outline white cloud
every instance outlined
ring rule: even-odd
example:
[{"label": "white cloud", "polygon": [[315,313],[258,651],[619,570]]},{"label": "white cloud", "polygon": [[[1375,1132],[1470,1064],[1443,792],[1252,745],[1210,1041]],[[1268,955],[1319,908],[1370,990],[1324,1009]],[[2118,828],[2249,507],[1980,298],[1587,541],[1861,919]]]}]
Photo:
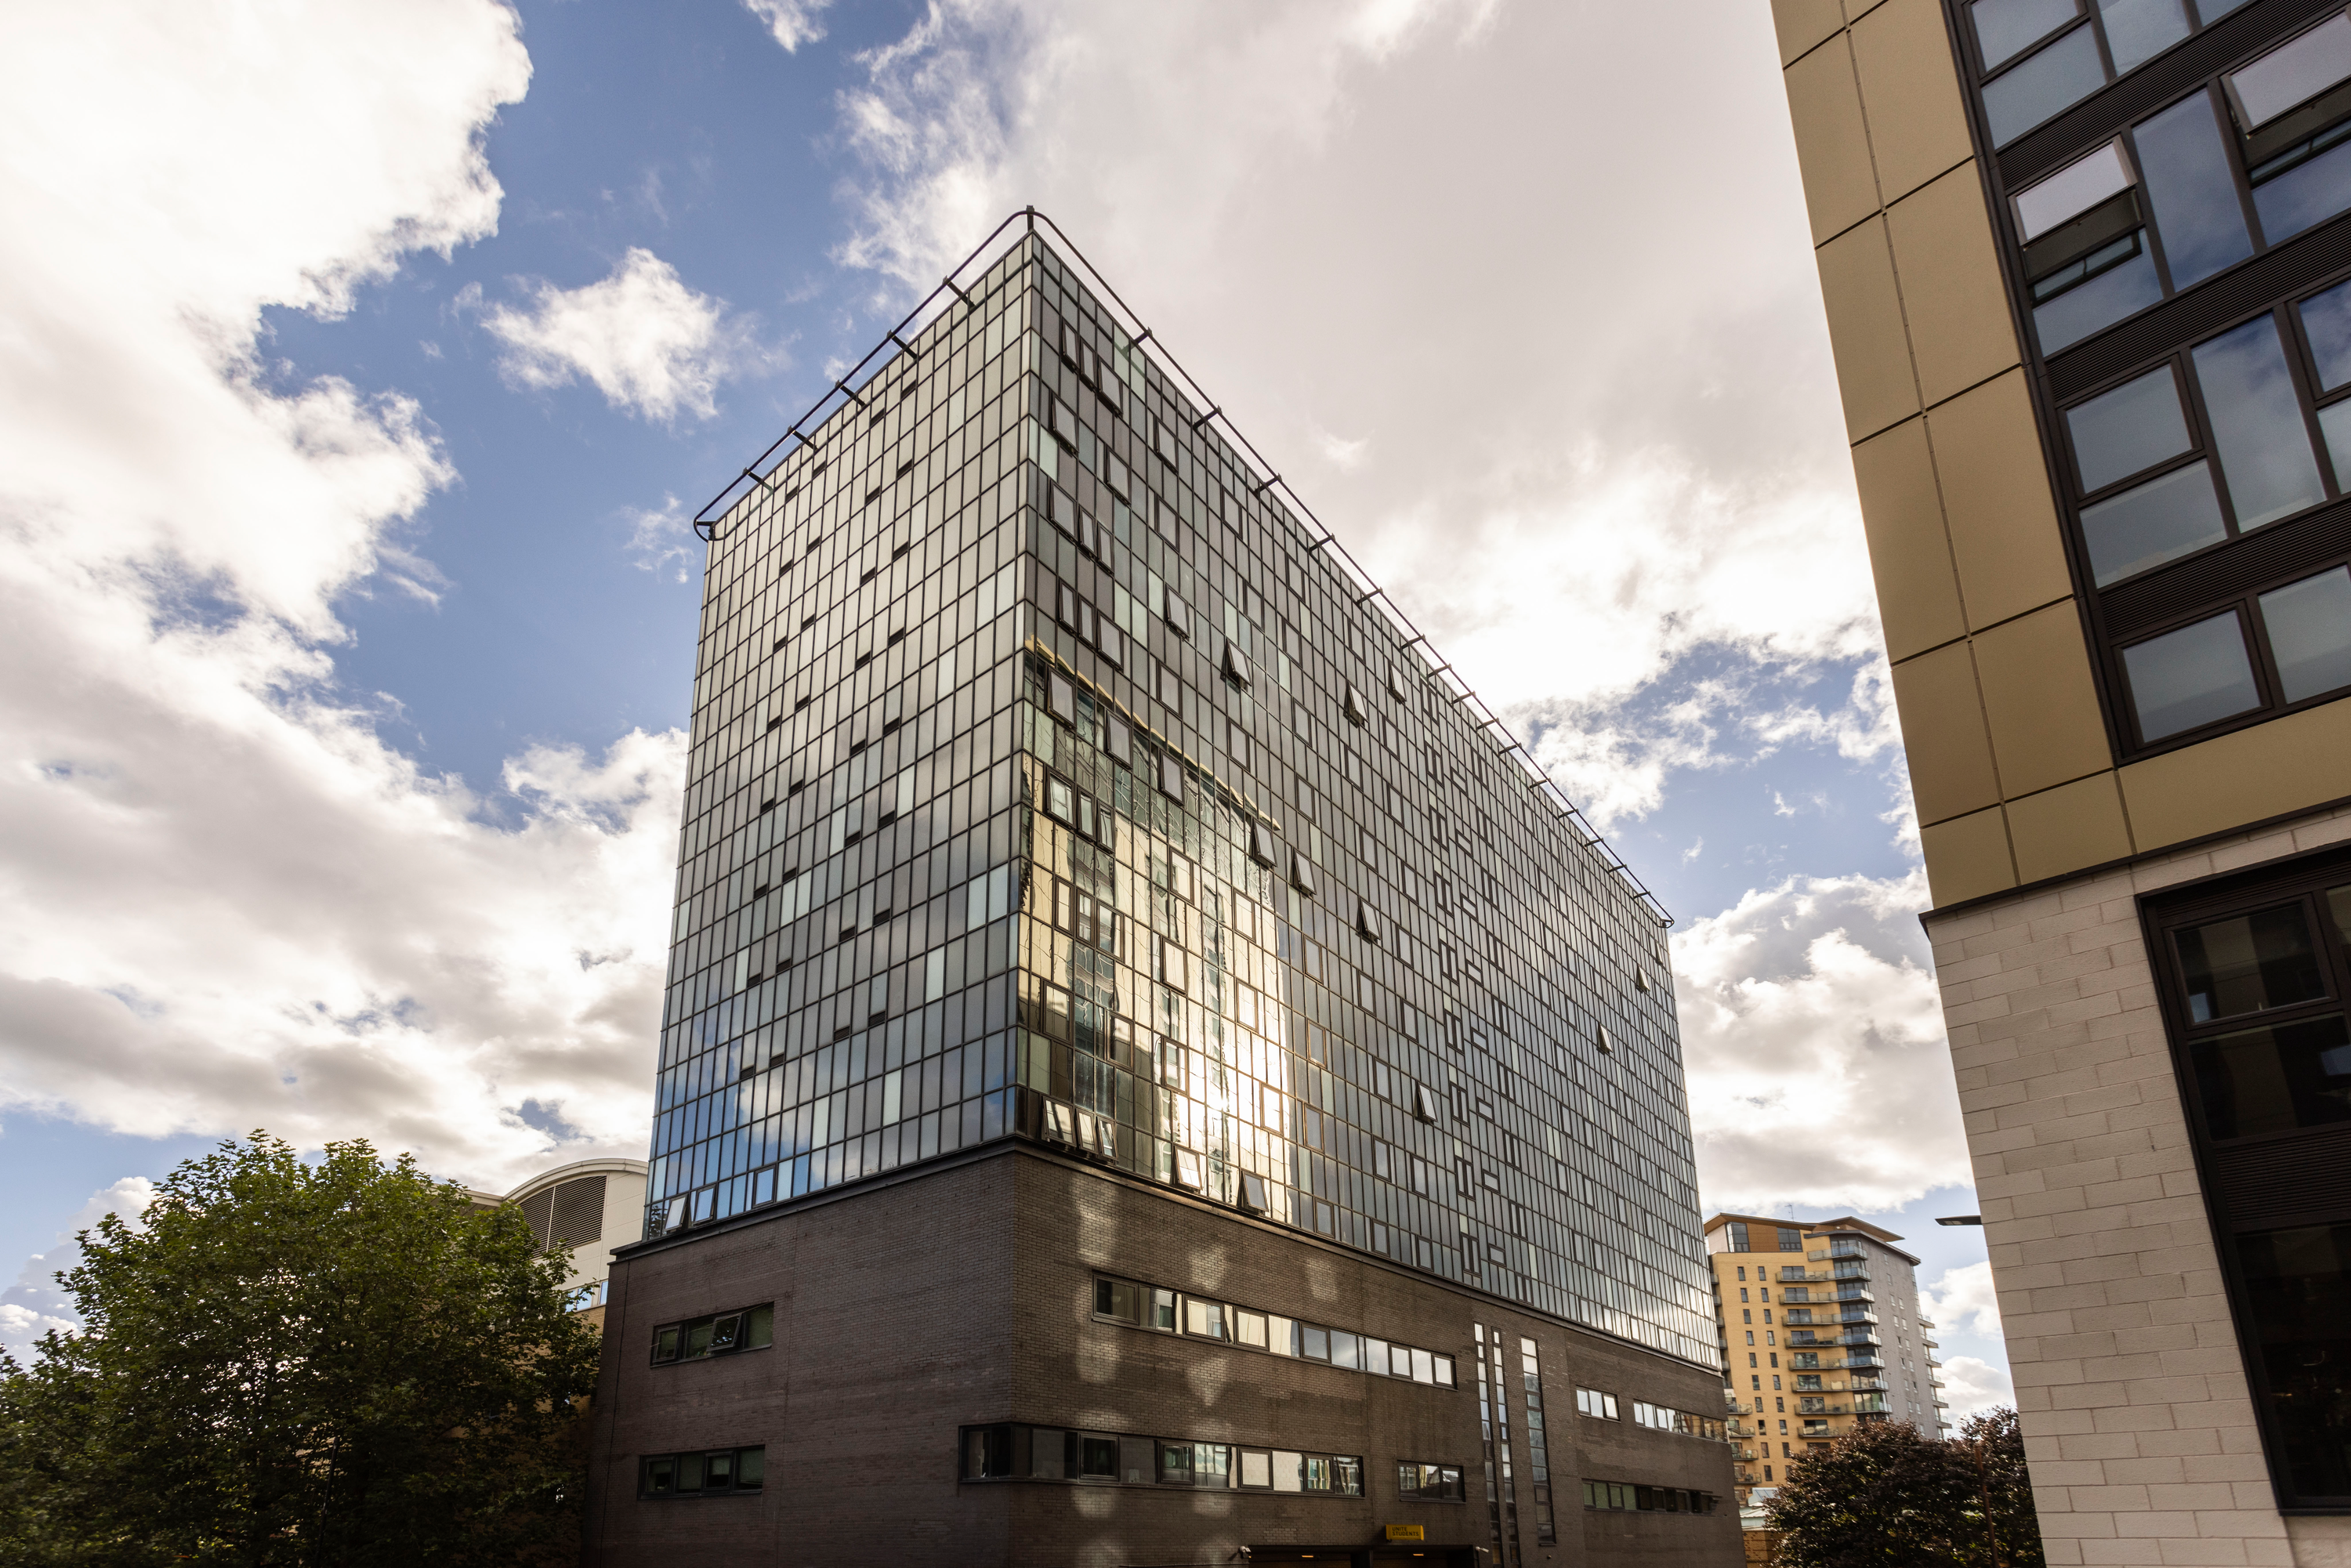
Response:
[{"label": "white cloud", "polygon": [[1922,1292],[1922,1310],[1946,1332],[1980,1333],[1998,1340],[2001,1334],[2001,1322],[1990,1262],[1979,1261],[1948,1270]]},{"label": "white cloud", "polygon": [[730,319],[723,302],[685,287],[672,266],[642,247],[631,247],[607,278],[567,291],[540,279],[528,280],[528,308],[494,308],[484,317],[484,327],[508,346],[499,368],[515,385],[542,389],[569,385],[584,375],[614,407],[659,423],[672,423],[682,411],[707,420],[716,414],[716,393],[719,382],[759,359],[744,322]]},{"label": "white cloud", "polygon": [[662,508],[624,508],[623,514],[632,527],[627,547],[639,569],[658,574],[672,574],[674,581],[685,582],[696,566],[701,551],[687,515],[678,497],[666,496]]},{"label": "white cloud", "polygon": [[419,249],[448,250],[495,230],[501,194],[482,152],[485,131],[530,78],[515,14],[491,0],[152,5],[96,0],[23,13],[0,72],[0,1108],[32,1108],[140,1134],[271,1128],[300,1145],[358,1134],[419,1154],[436,1173],[501,1187],[545,1159],[551,1138],[523,1117],[580,1128],[584,1148],[641,1153],[682,761],[678,737],[626,735],[597,757],[554,747],[524,752],[489,789],[424,771],[376,736],[371,707],[337,685],[338,598],[392,578],[430,595],[435,577],[402,545],[406,520],[455,474],[434,430],[413,401],[330,378],[301,382],[257,356],[266,308],[338,312]]},{"label": "white cloud", "polygon": [[49,1249],[28,1259],[13,1285],[0,1291],[0,1348],[22,1362],[28,1359],[37,1340],[51,1331],[72,1332],[81,1323],[69,1298],[55,1277],[77,1266],[82,1255],[76,1237],[111,1212],[135,1225],[155,1197],[155,1185],[144,1176],[125,1177],[95,1193],[68,1222]]},{"label": "white cloud", "polygon": [[1797,878],[1748,894],[1729,911],[1694,922],[1671,939],[1703,1199],[1708,1210],[1787,1204],[1876,1211],[1897,1208],[1935,1186],[1967,1177],[1967,1157],[1936,988],[1915,913],[1927,902],[1922,874],[1899,879]]},{"label": "white cloud", "polygon": [[[1035,202],[1090,257],[1487,700],[1524,732],[1544,731],[1563,785],[1601,821],[1654,810],[1673,769],[1708,763],[1707,736],[1637,738],[1614,708],[1709,650],[1773,668],[1865,663],[1878,655],[1875,611],[1790,138],[1721,134],[1724,125],[1785,126],[1785,101],[1764,12],[1684,0],[1641,7],[1465,0],[1273,1],[1240,9],[1091,5],[1081,0],[938,0],[901,39],[860,57],[865,78],[841,99],[841,131],[865,163],[852,193],[859,228],[841,256],[922,292],[1009,210]],[[1846,711],[1782,716],[1781,739],[1867,752],[1891,738],[1890,712],[1863,688]],[[1643,155],[1550,158],[1531,187],[1517,149],[1619,147],[1629,125],[1644,126]],[[1668,78],[1708,115],[1659,121],[1653,84]],[[1559,60],[1609,61],[1560,91]],[[1331,432],[1380,432],[1377,463]]]},{"label": "white cloud", "polygon": [[825,36],[820,15],[830,6],[831,0],[743,0],[744,7],[764,22],[778,43],[788,52],[795,52],[801,45],[820,40]]},{"label": "white cloud", "polygon": [[1974,1356],[1956,1355],[1944,1364],[1943,1372],[1946,1386],[1942,1393],[1949,1406],[1941,1414],[1955,1428],[1969,1416],[1997,1406],[2014,1407],[2016,1402],[2012,1378],[2007,1370]]}]

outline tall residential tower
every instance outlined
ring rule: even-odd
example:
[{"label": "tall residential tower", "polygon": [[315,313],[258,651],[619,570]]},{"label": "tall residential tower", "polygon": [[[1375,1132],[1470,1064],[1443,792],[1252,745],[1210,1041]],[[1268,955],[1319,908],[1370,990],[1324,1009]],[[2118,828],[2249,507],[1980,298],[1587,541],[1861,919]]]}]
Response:
[{"label": "tall residential tower", "polygon": [[1114,301],[1027,220],[946,287],[729,496],[712,526],[645,1235],[616,1259],[595,1437],[591,1563],[866,1562],[952,1564],[1332,1561],[1719,1563],[1738,1552],[1685,1097],[1661,914],[1548,783]]},{"label": "tall residential tower", "polygon": [[2351,15],[2314,0],[1773,0],[1780,49],[1932,892],[1930,934],[2050,1563],[2351,1563]]}]

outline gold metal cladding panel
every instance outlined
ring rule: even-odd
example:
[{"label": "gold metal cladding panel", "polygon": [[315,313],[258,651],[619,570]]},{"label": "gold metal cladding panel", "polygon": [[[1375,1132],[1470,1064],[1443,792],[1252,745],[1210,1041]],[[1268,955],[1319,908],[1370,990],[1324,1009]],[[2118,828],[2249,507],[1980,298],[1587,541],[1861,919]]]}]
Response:
[{"label": "gold metal cladding panel", "polygon": [[2351,698],[2287,715],[2262,725],[2128,765],[2120,770],[2120,783],[2137,848],[2143,851],[2182,842],[2351,797]]},{"label": "gold metal cladding panel", "polygon": [[2123,859],[2131,853],[2132,846],[2115,773],[2106,771],[2007,803],[2007,814],[2020,881],[2032,882]]},{"label": "gold metal cladding panel", "polygon": [[1870,218],[1819,247],[1815,252],[1848,436],[1856,442],[1918,412],[1919,402],[1884,218]]},{"label": "gold metal cladding panel", "polygon": [[1872,215],[1881,204],[1848,40],[1840,34],[1786,69],[1785,83],[1813,241],[1816,246]]},{"label": "gold metal cladding panel", "polygon": [[2017,879],[2009,845],[2003,810],[1998,807],[1921,828],[1921,838],[1932,899],[1938,907],[2015,887]]},{"label": "gold metal cladding panel", "polygon": [[1979,171],[1971,160],[1888,208],[1891,246],[1921,395],[1929,408],[2021,362],[2021,354],[1994,246]]},{"label": "gold metal cladding panel", "polygon": [[1966,627],[1925,420],[1911,419],[1853,447],[1853,460],[1882,623],[1890,658],[1898,662],[1962,636]]},{"label": "gold metal cladding panel", "polygon": [[2069,600],[1976,634],[1973,641],[1976,664],[2003,795],[2012,800],[2113,767],[2113,762],[2075,605]]},{"label": "gold metal cladding panel", "polygon": [[1917,812],[1921,822],[1933,822],[1994,805],[1999,800],[1998,781],[1970,648],[1959,642],[1895,665],[1892,674]]},{"label": "gold metal cladding panel", "polygon": [[1772,10],[1780,53],[1783,67],[1791,63],[1844,27],[1845,18],[1837,0],[1774,0]]},{"label": "gold metal cladding panel", "polygon": [[1879,186],[1889,204],[1970,158],[1971,147],[1949,36],[1938,0],[1886,0],[1852,23],[1851,37]]},{"label": "gold metal cladding panel", "polygon": [[2060,523],[2040,455],[2040,445],[2024,373],[2020,368],[1935,407],[1927,419],[1967,622],[1973,630],[1990,626],[2069,596],[2073,589],[2060,535]]}]

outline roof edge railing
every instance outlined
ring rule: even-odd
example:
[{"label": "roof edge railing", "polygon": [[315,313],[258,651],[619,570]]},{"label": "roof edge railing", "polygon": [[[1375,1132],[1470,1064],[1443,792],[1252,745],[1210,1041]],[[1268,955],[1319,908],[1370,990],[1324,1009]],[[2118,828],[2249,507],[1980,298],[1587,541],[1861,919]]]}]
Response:
[{"label": "roof edge railing", "polygon": [[992,261],[998,241],[1018,224],[1027,236],[1043,226],[1057,240],[1059,248],[1091,277],[1096,295],[1112,304],[1129,325],[1134,350],[1145,350],[1207,411],[1195,421],[1196,430],[1217,422],[1262,477],[1256,483],[1255,495],[1277,489],[1311,529],[1309,550],[1331,549],[1343,576],[1364,589],[1358,600],[1374,603],[1426,666],[1426,678],[1469,708],[1473,729],[1496,732],[1502,748],[1531,773],[1532,791],[1564,814],[1576,834],[1601,857],[1604,871],[1624,883],[1662,927],[1671,927],[1674,918],[1551,777],[1548,770],[1344,547],[1275,467],[1269,463],[1052,219],[1031,204],[1010,214],[983,240],[769,446],[695,515],[691,526],[705,542],[716,542],[720,519],[754,487],[768,491],[789,442],[801,441],[833,411],[836,399],[863,406],[854,389],[892,360],[916,351],[903,335],[946,295],[967,311],[974,303],[956,280],[985,256]]}]

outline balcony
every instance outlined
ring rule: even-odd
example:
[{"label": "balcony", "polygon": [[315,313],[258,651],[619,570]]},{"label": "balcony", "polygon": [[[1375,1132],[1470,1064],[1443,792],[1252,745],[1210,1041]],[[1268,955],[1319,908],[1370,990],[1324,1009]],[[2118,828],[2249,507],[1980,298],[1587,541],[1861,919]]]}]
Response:
[{"label": "balcony", "polygon": [[1883,1343],[1870,1328],[1855,1326],[1835,1331],[1798,1328],[1788,1331],[1787,1344],[1799,1347],[1833,1346],[1877,1348]]}]

